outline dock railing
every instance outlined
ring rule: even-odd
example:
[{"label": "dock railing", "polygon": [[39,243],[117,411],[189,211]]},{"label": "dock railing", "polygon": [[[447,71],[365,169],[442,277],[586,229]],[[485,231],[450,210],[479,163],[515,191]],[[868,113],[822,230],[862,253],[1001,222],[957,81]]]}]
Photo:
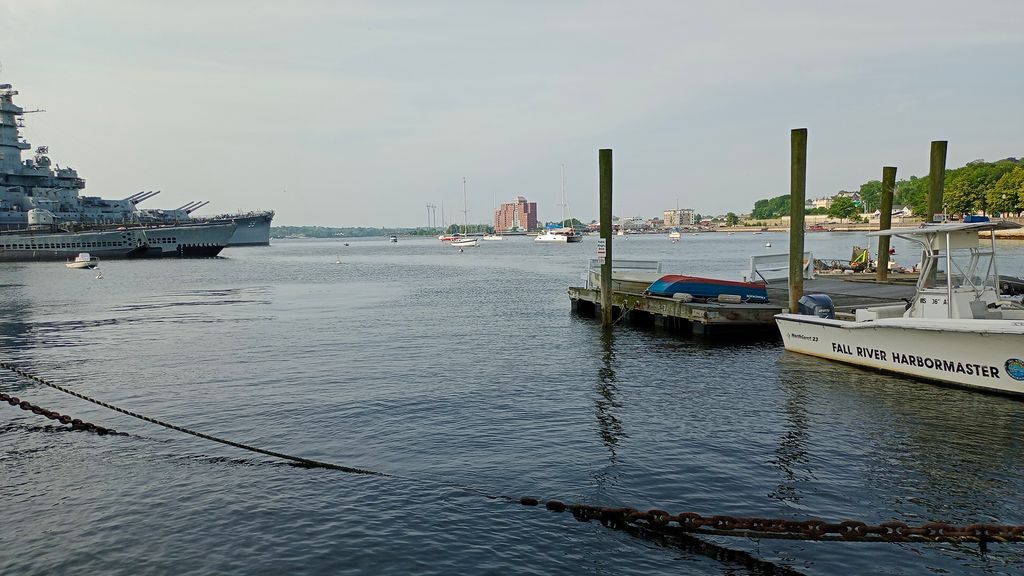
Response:
[{"label": "dock railing", "polygon": [[[773,254],[751,256],[749,269],[739,271],[744,281],[749,282],[763,281],[769,284],[779,280],[788,281],[789,261],[789,253]],[[814,279],[813,252],[804,252],[803,261],[803,279]]]}]

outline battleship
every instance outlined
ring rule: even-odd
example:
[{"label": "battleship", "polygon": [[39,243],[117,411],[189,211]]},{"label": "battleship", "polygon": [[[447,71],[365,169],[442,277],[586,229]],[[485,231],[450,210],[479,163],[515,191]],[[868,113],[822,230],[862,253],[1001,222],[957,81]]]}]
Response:
[{"label": "battleship", "polygon": [[[22,137],[20,129],[24,127],[24,115],[39,110],[25,110],[13,102],[13,97],[19,93],[9,84],[0,84],[0,228],[5,235],[16,231],[21,234],[39,235],[47,226],[64,233],[85,228],[96,232],[103,228],[177,229],[175,233],[156,232],[150,235],[158,239],[175,238],[183,242],[173,246],[165,244],[135,253],[190,255],[207,255],[213,240],[229,227],[233,230],[225,246],[268,245],[273,211],[259,211],[203,217],[192,216],[194,212],[209,202],[190,202],[176,209],[142,209],[138,204],[157,195],[159,191],[139,192],[118,200],[82,195],[86,181],[73,169],[52,163],[47,146],[36,147],[32,158],[22,160],[22,152],[32,148]],[[25,245],[21,242],[3,240],[0,245]],[[218,233],[200,234],[208,228]],[[42,242],[48,245],[70,242]]]}]

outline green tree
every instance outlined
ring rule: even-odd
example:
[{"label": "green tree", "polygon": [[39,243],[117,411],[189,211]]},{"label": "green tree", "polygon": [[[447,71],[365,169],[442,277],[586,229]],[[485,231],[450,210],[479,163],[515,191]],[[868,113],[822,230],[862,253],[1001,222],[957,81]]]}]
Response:
[{"label": "green tree", "polygon": [[768,219],[777,218],[782,216],[789,215],[789,208],[790,196],[788,195],[779,196],[769,199],[764,199],[756,201],[752,213],[752,218],[759,219]]},{"label": "green tree", "polygon": [[858,213],[858,209],[851,198],[843,195],[833,199],[827,215],[831,218],[840,218],[841,220],[853,217]]},{"label": "green tree", "polygon": [[733,212],[727,212],[725,222],[727,226],[736,226],[739,222],[739,217]]},{"label": "green tree", "polygon": [[915,214],[921,215],[927,211],[927,198],[928,182],[927,178],[918,178],[912,175],[909,180],[900,180],[897,184],[894,196],[894,204],[910,206]]},{"label": "green tree", "polygon": [[870,180],[860,186],[859,193],[862,204],[861,208],[863,212],[867,213],[879,208],[882,185],[879,180]]},{"label": "green tree", "polygon": [[979,200],[967,179],[961,174],[952,174],[947,180],[943,196],[943,205],[944,211],[948,214],[966,214],[973,213],[979,209]]},{"label": "green tree", "polygon": [[990,210],[1005,214],[1014,213],[1019,215],[1024,209],[1024,166],[1018,166],[1002,175],[987,195]]}]

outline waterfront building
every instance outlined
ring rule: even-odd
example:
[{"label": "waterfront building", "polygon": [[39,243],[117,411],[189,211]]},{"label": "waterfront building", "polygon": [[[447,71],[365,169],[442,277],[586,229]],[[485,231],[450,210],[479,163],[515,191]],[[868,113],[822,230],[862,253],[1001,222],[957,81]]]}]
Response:
[{"label": "waterfront building", "polygon": [[517,196],[513,203],[502,203],[500,208],[495,211],[495,229],[498,233],[515,232],[523,232],[537,229],[537,206],[535,202],[528,202],[524,196]]},{"label": "waterfront building", "polygon": [[695,214],[693,209],[689,208],[677,208],[664,211],[664,227],[687,226],[691,226],[695,224]]}]

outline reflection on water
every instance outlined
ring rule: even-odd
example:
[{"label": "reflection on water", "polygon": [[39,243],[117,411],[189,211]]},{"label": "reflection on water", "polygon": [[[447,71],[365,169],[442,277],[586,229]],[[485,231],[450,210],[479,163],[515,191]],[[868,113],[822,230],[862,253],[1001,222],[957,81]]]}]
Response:
[{"label": "reflection on water", "polygon": [[808,441],[809,429],[829,426],[844,433],[851,458],[868,453],[885,456],[863,459],[863,482],[911,519],[975,522],[979,521],[1020,522],[1020,511],[1005,504],[1006,494],[1015,490],[1019,480],[1013,477],[1024,439],[1024,420],[1020,400],[953,388],[880,373],[792,353],[782,353],[778,365],[778,379],[788,394],[787,413],[791,430],[780,444],[779,451],[800,461],[803,450],[793,448]]},{"label": "reflection on water", "polygon": [[597,397],[595,401],[598,424],[601,438],[611,455],[610,460],[611,464],[615,465],[616,448],[622,438],[626,436],[620,418],[615,414],[621,406],[617,397],[618,391],[615,364],[615,337],[613,328],[602,328],[600,335],[600,339],[602,351],[601,358],[601,365],[598,372]]},{"label": "reflection on water", "polygon": [[807,456],[809,425],[806,411],[809,395],[804,381],[784,378],[780,375],[783,390],[786,396],[784,401],[785,433],[779,440],[779,444],[775,451],[776,457],[771,461],[783,472],[783,481],[768,495],[773,498],[795,504],[800,502],[800,493],[797,485],[814,479]]}]

